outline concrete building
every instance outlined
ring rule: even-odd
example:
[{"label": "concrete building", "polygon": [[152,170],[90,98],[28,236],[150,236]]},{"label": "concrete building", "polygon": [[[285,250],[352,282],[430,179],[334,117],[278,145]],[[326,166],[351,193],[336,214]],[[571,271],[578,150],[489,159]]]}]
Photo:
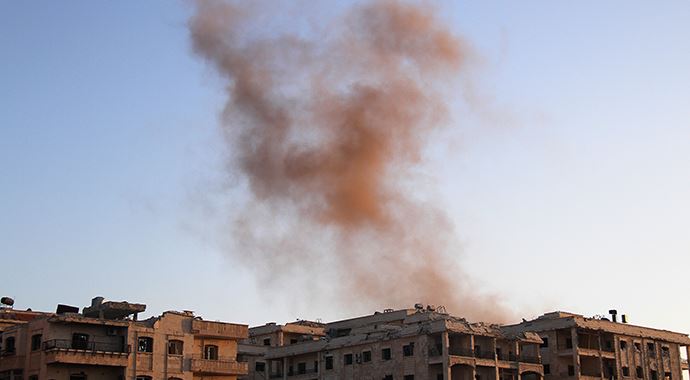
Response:
[{"label": "concrete building", "polygon": [[685,334],[627,324],[624,317],[620,324],[613,309],[611,318],[602,317],[588,318],[576,314],[563,312],[553,312],[545,314],[531,321],[525,321],[519,324],[504,327],[505,330],[512,332],[532,331],[538,333],[543,341],[540,351],[544,367],[545,380],[554,379],[576,379],[591,380],[598,379],[645,380],[666,380],[683,379],[682,371],[688,370],[687,360],[681,360],[681,349],[690,356],[690,338]]},{"label": "concrete building", "polygon": [[246,325],[201,320],[191,312],[165,312],[160,316],[141,321],[137,321],[137,313],[145,311],[145,305],[122,302],[105,302],[98,296],[81,314],[77,308],[60,305],[55,313],[46,313],[27,322],[6,327],[2,334],[2,354],[0,358],[0,380],[91,380],[96,379],[131,380],[232,380],[247,373],[247,365],[237,361],[237,345],[239,340],[247,338],[248,330]]},{"label": "concrete building", "polygon": [[[391,310],[368,316],[325,324],[325,335],[316,341],[307,339],[280,346],[267,346],[263,358],[255,357],[255,363],[264,363],[250,368],[248,379],[272,379],[276,378],[296,380],[366,379],[403,380],[494,380],[541,379],[543,372],[539,357],[541,340],[538,335],[527,332],[506,332],[500,326],[481,323],[471,323],[431,308],[423,308],[418,305],[415,309]],[[263,325],[258,331],[271,330]]]}]

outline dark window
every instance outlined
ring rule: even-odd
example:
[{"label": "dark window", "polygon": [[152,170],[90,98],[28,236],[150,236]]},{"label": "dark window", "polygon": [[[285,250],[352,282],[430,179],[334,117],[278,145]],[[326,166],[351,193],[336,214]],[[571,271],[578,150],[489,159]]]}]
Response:
[{"label": "dark window", "polygon": [[[168,380],[182,380],[181,378],[175,377],[169,377]],[[122,377],[119,378],[122,379]]]},{"label": "dark window", "polygon": [[218,346],[214,345],[206,345],[204,348],[204,359],[209,360],[218,360]]},{"label": "dark window", "polygon": [[28,380],[38,380],[38,375],[32,375],[28,377]]},{"label": "dark window", "polygon": [[138,375],[140,376],[136,376],[136,380],[152,380],[152,377],[151,376],[143,375]]},{"label": "dark window", "polygon": [[288,376],[294,376],[294,372],[293,367],[291,364],[288,368]]},{"label": "dark window", "polygon": [[305,374],[306,372],[306,363],[304,362],[300,362],[302,363],[298,363],[297,368],[297,373],[300,374]]},{"label": "dark window", "polygon": [[404,380],[414,380],[414,375],[405,375],[404,378]]},{"label": "dark window", "polygon": [[443,374],[437,374],[436,379],[439,380],[443,380]]},{"label": "dark window", "polygon": [[5,340],[4,349],[4,353],[8,355],[14,354],[16,350],[15,343],[15,338],[13,337],[9,337]]},{"label": "dark window", "polygon": [[627,348],[627,341],[621,340],[619,343],[621,351],[622,350],[626,350]]},{"label": "dark window", "polygon": [[566,338],[566,348],[569,349],[573,347],[573,345],[572,338]]},{"label": "dark window", "polygon": [[173,355],[182,355],[183,353],[183,348],[184,344],[183,341],[177,340],[170,340],[168,344],[168,354]]},{"label": "dark window", "polygon": [[670,354],[670,348],[667,346],[661,346],[662,356],[669,356]]},{"label": "dark window", "polygon": [[654,343],[647,343],[647,350],[650,357],[654,357],[656,356],[656,352]]},{"label": "dark window", "polygon": [[314,372],[318,373],[319,367],[319,363],[317,359],[315,362],[314,360]]},{"label": "dark window", "polygon": [[365,362],[369,362],[372,360],[371,351],[363,351],[362,354],[362,361]]},{"label": "dark window", "polygon": [[543,342],[540,346],[540,348],[547,348],[548,346],[548,337],[542,337],[540,338],[544,341]]},{"label": "dark window", "polygon": [[271,339],[269,338],[267,338],[263,340],[263,345],[266,346],[270,346],[271,344]]},{"label": "dark window", "polygon": [[611,350],[613,348],[613,344],[612,341],[608,341],[608,339],[605,343],[606,348],[609,350]]},{"label": "dark window", "polygon": [[639,342],[635,342],[634,344],[635,350],[640,351],[641,351],[641,344]]},{"label": "dark window", "polygon": [[623,367],[622,368],[622,372],[623,376],[627,377],[631,375],[630,374],[629,367],[625,366]]},{"label": "dark window", "polygon": [[389,348],[386,348],[382,349],[382,360],[387,361],[387,360],[391,360],[391,349]]},{"label": "dark window", "polygon": [[658,374],[656,370],[651,370],[650,374],[651,376],[651,380],[658,380]]},{"label": "dark window", "polygon": [[295,344],[299,341],[297,339],[290,339],[290,344]]},{"label": "dark window", "polygon": [[88,334],[78,333],[74,333],[72,337],[72,343],[71,345],[73,349],[86,350],[88,347],[89,336]]},{"label": "dark window", "polygon": [[138,351],[141,352],[149,352],[149,353],[153,352],[153,338],[151,337],[139,337],[138,340]]},{"label": "dark window", "polygon": [[266,363],[262,362],[256,362],[255,365],[255,371],[258,372],[265,372]]},{"label": "dark window", "polygon": [[407,345],[403,346],[403,356],[413,356],[414,354],[414,342],[411,342]]},{"label": "dark window", "polygon": [[353,354],[349,353],[344,355],[344,364],[347,365],[352,365],[353,363]]},{"label": "dark window", "polygon": [[575,369],[573,365],[568,365],[568,376],[575,376]]},{"label": "dark window", "polygon": [[34,351],[40,350],[42,341],[42,335],[40,334],[36,334],[32,336],[31,341],[31,350]]},{"label": "dark window", "polygon": [[326,370],[330,370],[333,369],[333,356],[326,356],[325,359],[325,368]]},{"label": "dark window", "polygon": [[544,374],[550,374],[550,365],[548,364],[544,364],[543,367],[544,370]]},{"label": "dark window", "polygon": [[393,380],[393,376],[391,375],[385,375],[383,378],[383,380]]},{"label": "dark window", "polygon": [[[82,373],[83,374],[76,374],[70,375],[70,380],[87,380],[87,376],[86,375]],[[137,376],[137,380],[143,380],[138,377]],[[150,377],[147,379],[142,379],[145,380],[151,380]]]},{"label": "dark window", "polygon": [[637,366],[636,369],[636,377],[639,378],[643,378],[643,370],[641,366]]}]

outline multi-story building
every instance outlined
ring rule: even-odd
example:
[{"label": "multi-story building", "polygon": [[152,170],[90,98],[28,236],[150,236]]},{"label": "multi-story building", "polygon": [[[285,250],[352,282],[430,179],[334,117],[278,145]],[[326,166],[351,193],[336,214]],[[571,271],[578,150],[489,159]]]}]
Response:
[{"label": "multi-story building", "polygon": [[161,316],[141,321],[137,321],[137,313],[145,311],[145,305],[122,302],[103,302],[102,297],[97,297],[80,315],[78,308],[59,306],[56,313],[37,317],[28,322],[8,327],[2,333],[3,350],[0,359],[0,380],[26,379],[31,380],[91,380],[96,379],[111,380],[232,380],[247,373],[246,363],[237,362],[237,345],[239,340],[247,338],[247,326],[229,323],[205,321],[190,312],[165,312]]},{"label": "multi-story building", "polygon": [[589,380],[600,379],[641,380],[682,380],[683,371],[688,369],[687,361],[681,359],[681,349],[689,354],[690,338],[685,334],[631,325],[623,318],[622,322],[617,322],[616,313],[612,310],[611,318],[602,317],[588,318],[575,314],[563,312],[550,312],[530,321],[525,321],[519,324],[505,327],[506,330],[514,332],[531,331],[538,333],[543,341],[540,348],[544,369],[545,379],[576,379]]},{"label": "multi-story building", "polygon": [[539,346],[542,342],[538,335],[528,332],[505,332],[500,326],[481,323],[471,323],[434,309],[418,306],[414,309],[390,310],[368,316],[325,324],[326,335],[318,340],[306,340],[268,348],[263,358],[265,365],[250,368],[249,378],[305,380],[318,379],[322,380],[339,379],[462,380],[541,379],[543,369],[540,363]]}]

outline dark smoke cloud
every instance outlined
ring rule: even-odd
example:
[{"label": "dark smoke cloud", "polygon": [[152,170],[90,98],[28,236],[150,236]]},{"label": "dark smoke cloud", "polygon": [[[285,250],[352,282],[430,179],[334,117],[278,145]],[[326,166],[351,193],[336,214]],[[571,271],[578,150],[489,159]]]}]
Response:
[{"label": "dark smoke cloud", "polygon": [[313,38],[284,33],[267,37],[260,33],[268,8],[258,9],[255,2],[198,1],[190,26],[194,51],[213,66],[227,82],[228,101],[224,114],[223,131],[229,145],[231,171],[245,177],[252,197],[233,226],[234,255],[252,266],[261,282],[283,286],[295,277],[306,279],[307,289],[290,290],[297,294],[310,294],[322,300],[332,294],[358,309],[383,306],[408,307],[417,302],[446,305],[450,311],[473,318],[500,320],[506,315],[495,299],[475,292],[453,254],[453,227],[439,207],[419,195],[412,170],[421,163],[423,149],[432,133],[446,123],[445,86],[462,74],[468,51],[463,41],[448,31],[430,8],[401,1],[383,0],[355,6]]}]

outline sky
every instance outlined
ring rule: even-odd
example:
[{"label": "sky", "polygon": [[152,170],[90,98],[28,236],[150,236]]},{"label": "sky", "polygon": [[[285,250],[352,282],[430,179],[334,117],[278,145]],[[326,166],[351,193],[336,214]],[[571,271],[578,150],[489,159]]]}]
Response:
[{"label": "sky", "polygon": [[[567,310],[587,315],[604,314],[612,307],[627,315],[632,323],[690,333],[687,271],[690,266],[690,82],[690,2],[594,1],[435,1],[442,19],[471,45],[476,57],[471,76],[474,93],[469,107],[462,92],[449,96],[451,127],[431,141],[421,168],[427,186],[450,216],[462,248],[456,256],[481,291],[498,294],[504,303],[528,319],[552,310]],[[192,51],[186,23],[193,11],[190,1],[154,1],[0,2],[0,242],[4,279],[0,294],[16,298],[16,308],[52,311],[57,303],[86,306],[94,296],[147,304],[149,316],[167,310],[193,310],[205,318],[256,324],[304,319],[329,320],[373,312],[294,300],[300,289],[266,292],[258,287],[253,274],[224,251],[223,208],[243,203],[242,189],[229,188],[218,116],[225,102],[223,83]],[[302,13],[319,19],[348,6],[347,2],[324,2]]]}]

